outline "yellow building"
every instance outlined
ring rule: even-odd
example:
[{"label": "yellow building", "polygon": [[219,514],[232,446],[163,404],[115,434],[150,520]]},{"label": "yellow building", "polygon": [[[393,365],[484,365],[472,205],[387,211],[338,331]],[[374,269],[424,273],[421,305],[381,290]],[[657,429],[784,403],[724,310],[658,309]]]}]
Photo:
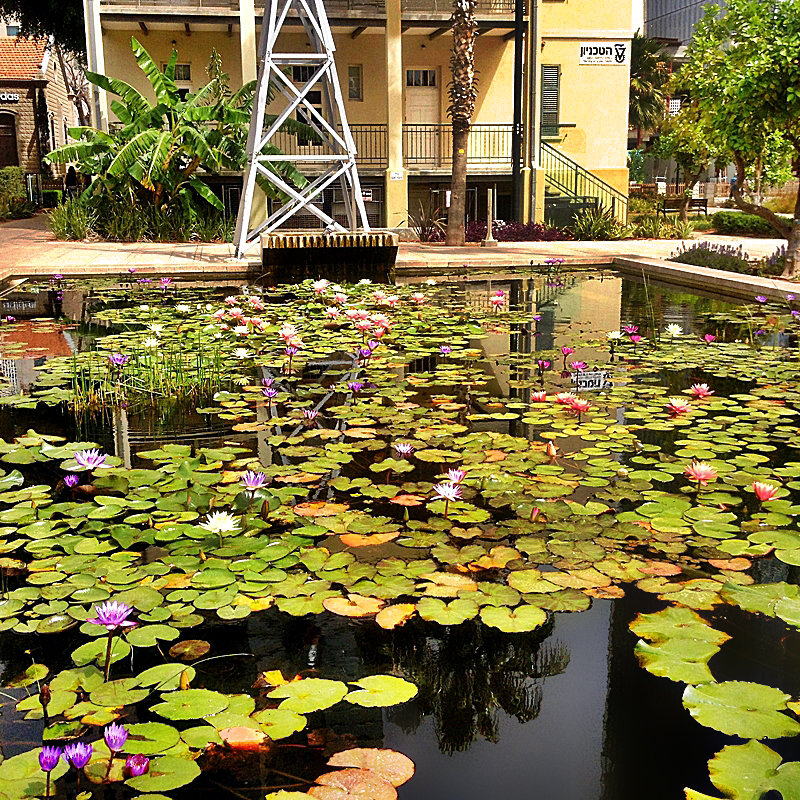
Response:
[{"label": "yellow building", "polygon": [[[636,0],[518,0],[525,3],[521,106],[524,132],[521,177],[524,218],[563,221],[577,208],[602,204],[624,217],[627,188],[626,150],[630,44]],[[324,0],[337,48],[337,65],[348,116],[358,150],[359,171],[372,224],[400,227],[421,202],[444,209],[447,205],[451,146],[447,90],[451,44],[449,0]],[[150,87],[137,67],[129,43],[135,35],[158,62],[166,62],[173,47],[179,51],[178,85],[194,91],[207,81],[205,70],[212,48],[217,49],[234,88],[255,77],[257,40],[263,8],[252,0],[85,0],[89,69],[127,80],[144,92]],[[468,218],[486,219],[486,188],[495,188],[497,218],[512,217],[512,134],[515,57],[514,0],[478,0],[475,56],[478,75],[478,97],[468,151]],[[115,123],[107,96],[98,90],[93,109],[100,127]],[[230,206],[237,203],[240,183],[231,176],[221,190]],[[285,34],[287,50],[304,47],[300,28],[290,26]],[[313,151],[314,143],[285,138],[285,152]],[[303,82],[303,67],[295,67],[291,78]]]}]

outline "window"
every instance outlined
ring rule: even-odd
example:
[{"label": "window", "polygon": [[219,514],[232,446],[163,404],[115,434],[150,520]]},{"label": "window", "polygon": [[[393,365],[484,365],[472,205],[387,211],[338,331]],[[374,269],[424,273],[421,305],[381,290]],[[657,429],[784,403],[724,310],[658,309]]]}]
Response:
[{"label": "window", "polygon": [[362,73],[362,65],[348,65],[348,100],[363,101]]},{"label": "window", "polygon": [[541,70],[541,137],[558,137],[559,129],[560,83],[560,65],[542,65]]},{"label": "window", "polygon": [[668,105],[668,113],[670,117],[676,116],[680,112],[681,108],[682,102],[681,98],[670,98]]},{"label": "window", "polygon": [[11,37],[15,37],[19,35],[20,30],[19,25],[6,25],[6,32],[7,36]]},{"label": "window", "polygon": [[64,116],[62,121],[63,123],[64,143],[66,144],[69,140],[69,129],[68,120],[66,116]]},{"label": "window", "polygon": [[411,87],[436,87],[437,83],[437,73],[435,69],[412,69],[406,71],[406,86]]},{"label": "window", "polygon": [[304,65],[298,66],[292,66],[292,79],[294,83],[301,84],[307,83],[313,76],[317,68],[313,65]]},{"label": "window", "polygon": [[[306,93],[306,100],[321,113],[322,105],[322,93],[318,90],[313,90]],[[309,125],[314,126],[317,124],[309,112],[298,106],[296,113],[297,121]],[[312,137],[298,135],[297,140],[299,146],[307,146],[320,144],[319,140],[316,136]]]},{"label": "window", "polygon": [[191,64],[175,64],[175,82],[191,82]]},{"label": "window", "polygon": [[51,148],[55,148],[57,145],[56,135],[55,114],[51,112],[49,116],[50,130],[50,144]]}]

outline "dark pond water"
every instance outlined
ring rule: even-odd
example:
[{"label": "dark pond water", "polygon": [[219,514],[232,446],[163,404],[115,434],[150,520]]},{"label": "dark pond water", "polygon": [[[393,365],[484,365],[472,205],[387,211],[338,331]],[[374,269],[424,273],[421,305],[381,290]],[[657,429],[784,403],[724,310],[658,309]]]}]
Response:
[{"label": "dark pond water", "polygon": [[[320,678],[354,679],[368,672],[398,671],[419,685],[419,696],[397,709],[333,709],[312,716],[320,750],[283,748],[262,759],[244,761],[191,789],[192,796],[258,798],[277,783],[274,771],[313,778],[324,767],[321,752],[344,740],[356,745],[389,747],[407,754],[416,762],[416,776],[398,791],[402,800],[525,798],[536,800],[669,800],[683,797],[684,786],[714,794],[705,762],[731,739],[695,723],[681,704],[682,684],[653,676],[638,666],[633,649],[636,639],[627,626],[639,612],[660,610],[662,602],[633,588],[620,600],[594,600],[588,612],[555,614],[551,626],[529,634],[505,634],[474,620],[452,628],[418,620],[389,633],[370,623],[326,615],[298,619],[269,610],[235,625],[205,626],[202,635],[214,644],[214,653],[234,655],[207,664],[202,676],[206,687],[247,690],[260,671],[282,667],[288,673],[313,669]],[[618,329],[629,320],[651,319],[659,328],[672,323],[694,331],[706,312],[721,312],[731,307],[724,299],[693,295],[611,274],[568,272],[537,288],[527,278],[492,283],[491,287],[508,291],[513,305],[534,302],[541,318],[535,337],[525,330],[488,337],[481,343],[488,355],[555,349],[581,335]],[[224,421],[165,400],[154,409],[130,408],[77,418],[67,411],[0,410],[0,437],[7,440],[31,428],[80,440],[91,440],[136,466],[135,452],[167,441],[203,445],[237,440],[255,448],[266,464],[270,456],[264,440],[231,431]],[[28,386],[45,359],[87,348],[102,329],[79,324],[92,321],[84,291],[67,289],[59,306],[77,325],[65,330],[42,321],[54,307],[51,295],[17,296],[3,301],[2,314],[32,319],[4,337],[1,366],[14,391]],[[737,635],[710,663],[717,679],[754,680],[800,695],[800,633],[780,623],[727,610],[719,626]],[[5,698],[0,719],[0,749],[5,758],[37,745],[42,723],[22,721]],[[8,677],[29,662],[30,639],[7,634],[0,639],[0,667]],[[494,392],[507,396],[516,392],[508,366],[496,365]],[[788,760],[800,759],[800,744],[790,739],[769,744]],[[467,281],[452,286],[454,294],[486,296],[486,285]],[[779,564],[773,578],[798,582],[798,569]],[[509,423],[492,423],[494,430],[509,430]]]}]

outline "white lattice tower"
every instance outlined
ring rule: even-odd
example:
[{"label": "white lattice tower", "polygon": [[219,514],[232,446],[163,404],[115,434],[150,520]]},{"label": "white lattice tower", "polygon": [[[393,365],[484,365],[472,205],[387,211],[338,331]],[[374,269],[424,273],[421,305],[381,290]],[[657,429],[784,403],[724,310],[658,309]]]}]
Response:
[{"label": "white lattice tower", "polygon": [[[342,194],[349,230],[370,230],[356,167],[356,148],[347,120],[334,58],[335,48],[326,12],[322,0],[266,0],[259,45],[258,78],[247,145],[247,164],[235,235],[236,254],[239,258],[258,241],[261,234],[273,231],[295,214],[303,210],[319,218],[328,232],[344,232],[345,228],[314,202],[328,188],[338,184]],[[287,119],[298,110],[319,138],[326,153],[264,154],[264,150]],[[264,213],[264,219],[252,220],[256,182],[259,175],[286,195],[289,200],[270,214]],[[286,24],[290,11],[296,11],[311,46],[307,52],[279,52],[278,36]],[[294,162],[302,173],[304,164],[315,162],[323,165],[321,173],[300,190],[269,168],[269,162]],[[287,99],[287,104],[268,126],[264,120],[270,82]],[[294,66],[304,66],[311,76],[301,85],[295,85],[285,71]],[[308,96],[310,91],[321,91],[321,110],[311,103]]]}]

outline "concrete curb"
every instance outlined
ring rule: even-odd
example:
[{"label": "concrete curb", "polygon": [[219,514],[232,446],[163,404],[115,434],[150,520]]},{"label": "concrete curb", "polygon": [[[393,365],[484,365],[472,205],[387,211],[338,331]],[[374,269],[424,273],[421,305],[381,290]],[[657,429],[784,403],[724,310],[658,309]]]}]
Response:
[{"label": "concrete curb", "polygon": [[684,288],[701,290],[725,296],[752,301],[758,294],[773,300],[784,300],[787,294],[800,294],[800,284],[776,278],[756,276],[656,259],[633,256],[617,256],[610,260],[613,267],[624,273],[656,279]]}]

